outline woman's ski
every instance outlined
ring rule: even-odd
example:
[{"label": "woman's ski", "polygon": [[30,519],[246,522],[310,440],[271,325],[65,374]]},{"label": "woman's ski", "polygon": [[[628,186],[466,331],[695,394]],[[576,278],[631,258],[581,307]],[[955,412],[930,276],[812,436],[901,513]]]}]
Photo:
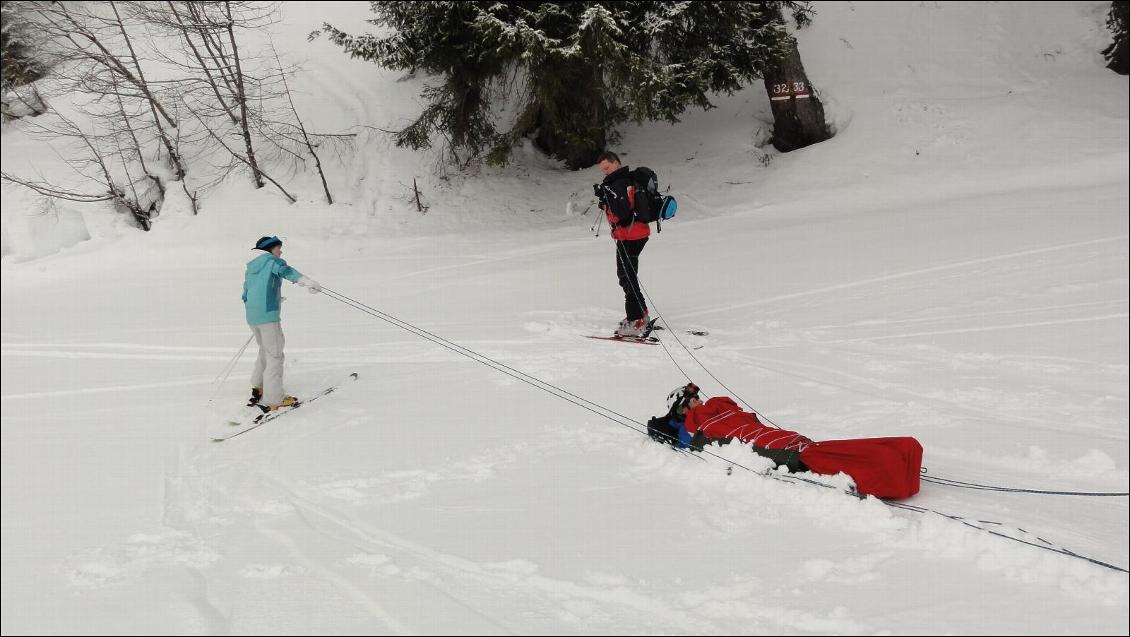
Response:
[{"label": "woman's ski", "polygon": [[[241,427],[231,433],[212,437],[212,442],[222,442],[243,434],[255,429],[292,411],[308,403],[330,394],[337,390],[345,381],[325,388],[306,398],[300,400],[294,405],[259,414],[249,421],[228,421],[229,425]],[[358,373],[353,372],[344,380],[354,380],[358,379]]]}]

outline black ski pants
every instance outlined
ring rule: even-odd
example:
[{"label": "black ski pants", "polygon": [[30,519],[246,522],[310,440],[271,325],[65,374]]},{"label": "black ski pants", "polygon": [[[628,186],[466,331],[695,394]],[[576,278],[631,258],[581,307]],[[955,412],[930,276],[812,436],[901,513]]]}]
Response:
[{"label": "black ski pants", "polygon": [[642,318],[647,311],[646,304],[638,282],[638,271],[639,257],[649,238],[637,239],[639,240],[616,241],[617,255],[617,272],[619,284],[625,295],[625,310],[627,319],[633,321]]}]

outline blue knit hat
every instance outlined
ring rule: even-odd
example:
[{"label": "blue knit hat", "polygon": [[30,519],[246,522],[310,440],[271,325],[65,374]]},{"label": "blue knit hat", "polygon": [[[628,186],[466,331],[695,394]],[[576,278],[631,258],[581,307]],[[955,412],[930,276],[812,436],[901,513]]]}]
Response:
[{"label": "blue knit hat", "polygon": [[276,236],[264,236],[257,241],[253,248],[269,252],[276,246],[281,246],[283,242]]}]

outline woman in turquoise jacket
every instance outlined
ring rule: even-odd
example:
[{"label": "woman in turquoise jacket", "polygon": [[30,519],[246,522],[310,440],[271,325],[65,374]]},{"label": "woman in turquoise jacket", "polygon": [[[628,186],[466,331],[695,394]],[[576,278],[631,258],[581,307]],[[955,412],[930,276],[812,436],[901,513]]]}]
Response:
[{"label": "woman in turquoise jacket", "polygon": [[242,298],[245,305],[246,318],[259,348],[259,353],[251,378],[252,396],[249,404],[258,406],[265,411],[297,404],[297,399],[284,393],[283,385],[284,345],[285,341],[281,326],[280,311],[282,278],[309,289],[311,293],[321,292],[321,286],[289,265],[281,258],[282,242],[277,236],[261,237],[256,243],[253,254],[246,267]]}]

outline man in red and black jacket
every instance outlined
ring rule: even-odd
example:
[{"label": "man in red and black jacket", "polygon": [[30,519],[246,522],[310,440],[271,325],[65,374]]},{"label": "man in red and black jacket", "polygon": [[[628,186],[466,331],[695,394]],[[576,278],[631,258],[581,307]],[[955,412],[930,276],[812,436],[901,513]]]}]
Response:
[{"label": "man in red and black jacket", "polygon": [[634,209],[635,189],[628,166],[622,166],[619,158],[614,152],[606,151],[598,156],[597,165],[605,177],[602,183],[594,187],[602,209],[606,214],[616,246],[617,272],[619,283],[625,294],[625,316],[614,333],[619,336],[643,336],[649,321],[648,310],[638,282],[638,271],[639,257],[650,236],[650,225],[636,221]]}]

